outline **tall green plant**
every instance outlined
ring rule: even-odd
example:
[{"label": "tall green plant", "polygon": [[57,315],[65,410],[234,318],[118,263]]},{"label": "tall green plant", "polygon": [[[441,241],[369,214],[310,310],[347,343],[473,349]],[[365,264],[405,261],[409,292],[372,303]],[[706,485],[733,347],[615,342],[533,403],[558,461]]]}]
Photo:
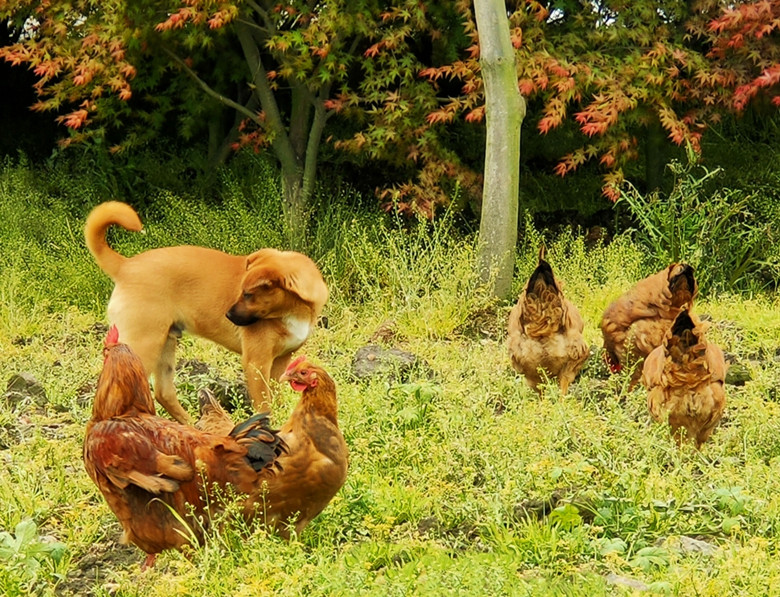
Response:
[{"label": "tall green plant", "polygon": [[718,187],[718,179],[722,172],[720,168],[710,170],[696,163],[693,154],[689,152],[687,164],[675,161],[668,165],[676,181],[668,196],[655,192],[644,196],[631,184],[625,184],[618,203],[626,206],[637,224],[637,239],[646,247],[654,264],[660,266],[673,262],[684,261],[694,266],[703,291],[752,289],[776,283],[780,274],[780,261],[772,252],[773,236],[778,222],[758,217],[754,209],[760,199],[756,193]]}]

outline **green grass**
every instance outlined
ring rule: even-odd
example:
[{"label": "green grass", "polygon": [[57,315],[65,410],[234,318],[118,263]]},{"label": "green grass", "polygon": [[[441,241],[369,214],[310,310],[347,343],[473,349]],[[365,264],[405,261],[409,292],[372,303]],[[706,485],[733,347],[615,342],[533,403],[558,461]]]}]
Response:
[{"label": "green grass", "polygon": [[[333,294],[325,310],[330,326],[317,329],[304,350],[330,371],[339,385],[340,421],[351,452],[348,480],[327,510],[290,543],[259,530],[229,526],[192,554],[164,553],[151,571],[139,572],[143,554],[135,547],[118,545],[120,527],[84,471],[80,448],[101,361],[101,336],[91,326],[102,320],[111,285],[92,262],[79,235],[89,201],[67,201],[40,182],[27,165],[6,163],[0,175],[0,268],[0,382],[23,370],[41,380],[48,402],[0,403],[0,530],[13,534],[20,521],[34,521],[38,536],[17,551],[13,565],[0,565],[0,592],[11,595],[386,595],[629,595],[632,590],[607,583],[610,572],[646,583],[652,594],[707,595],[766,595],[780,582],[780,404],[776,395],[780,365],[773,357],[780,342],[780,306],[775,295],[711,295],[697,307],[714,319],[710,336],[747,365],[754,379],[743,387],[729,386],[726,418],[701,453],[675,447],[665,427],[651,423],[641,388],[628,392],[626,376],[602,379],[603,368],[596,357],[565,398],[550,386],[539,399],[510,368],[505,345],[505,321],[511,304],[498,304],[482,294],[472,274],[475,238],[457,233],[449,219],[409,227],[347,207],[349,195],[322,207],[307,250],[320,263]],[[112,242],[125,254],[176,243],[196,243],[239,253],[282,242],[275,187],[267,181],[245,186],[228,171],[222,179],[221,205],[171,193],[142,215],[148,234],[113,233]],[[576,233],[545,238],[551,263],[584,316],[587,343],[600,346],[599,318],[607,304],[639,278],[659,268],[625,235],[610,244],[588,248]],[[433,373],[429,378],[423,366],[408,379],[358,381],[350,373],[353,355],[387,319],[395,322],[395,345],[421,357]],[[177,356],[202,359],[227,380],[241,379],[239,357],[205,341],[186,336]],[[516,290],[533,268],[541,235],[528,226],[518,248]],[[705,540],[717,548],[710,556],[684,552],[676,547],[683,534]],[[192,407],[198,383],[177,373],[181,400]],[[275,421],[285,420],[298,396],[285,386]],[[53,540],[67,546],[60,560],[34,549]],[[82,181],[67,196],[103,200]]]}]

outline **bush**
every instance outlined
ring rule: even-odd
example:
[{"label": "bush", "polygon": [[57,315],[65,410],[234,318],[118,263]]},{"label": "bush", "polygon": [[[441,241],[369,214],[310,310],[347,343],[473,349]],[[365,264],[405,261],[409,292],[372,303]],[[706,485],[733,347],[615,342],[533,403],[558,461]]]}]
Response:
[{"label": "bush", "polygon": [[637,225],[637,239],[646,249],[659,269],[672,262],[684,261],[693,266],[703,293],[727,290],[755,290],[768,287],[776,287],[780,273],[780,255],[776,247],[780,222],[780,210],[760,192],[717,187],[717,180],[723,172],[720,168],[710,170],[694,163],[693,155],[689,155],[688,163],[672,162],[669,167],[676,181],[668,197],[657,192],[644,196],[629,184],[623,190],[618,203],[626,204]]}]

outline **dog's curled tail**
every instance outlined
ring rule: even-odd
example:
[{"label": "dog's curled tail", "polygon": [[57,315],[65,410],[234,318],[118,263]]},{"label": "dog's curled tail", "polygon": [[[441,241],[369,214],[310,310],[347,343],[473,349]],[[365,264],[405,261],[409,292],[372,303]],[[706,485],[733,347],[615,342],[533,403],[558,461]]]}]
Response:
[{"label": "dog's curled tail", "polygon": [[106,241],[106,231],[112,225],[117,225],[131,231],[141,231],[143,227],[138,215],[132,207],[124,203],[116,201],[109,201],[101,204],[94,208],[87,217],[84,232],[87,247],[101,269],[110,277],[114,279],[122,264],[126,258],[111,248]]}]

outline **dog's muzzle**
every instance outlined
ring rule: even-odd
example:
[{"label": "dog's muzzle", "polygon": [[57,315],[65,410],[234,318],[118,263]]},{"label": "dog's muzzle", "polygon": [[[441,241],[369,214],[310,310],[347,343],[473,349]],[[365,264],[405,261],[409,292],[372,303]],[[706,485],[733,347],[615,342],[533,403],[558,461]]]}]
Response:
[{"label": "dog's muzzle", "polygon": [[238,326],[247,326],[259,321],[260,318],[256,316],[250,314],[242,313],[234,306],[226,313],[226,317],[234,324]]}]

